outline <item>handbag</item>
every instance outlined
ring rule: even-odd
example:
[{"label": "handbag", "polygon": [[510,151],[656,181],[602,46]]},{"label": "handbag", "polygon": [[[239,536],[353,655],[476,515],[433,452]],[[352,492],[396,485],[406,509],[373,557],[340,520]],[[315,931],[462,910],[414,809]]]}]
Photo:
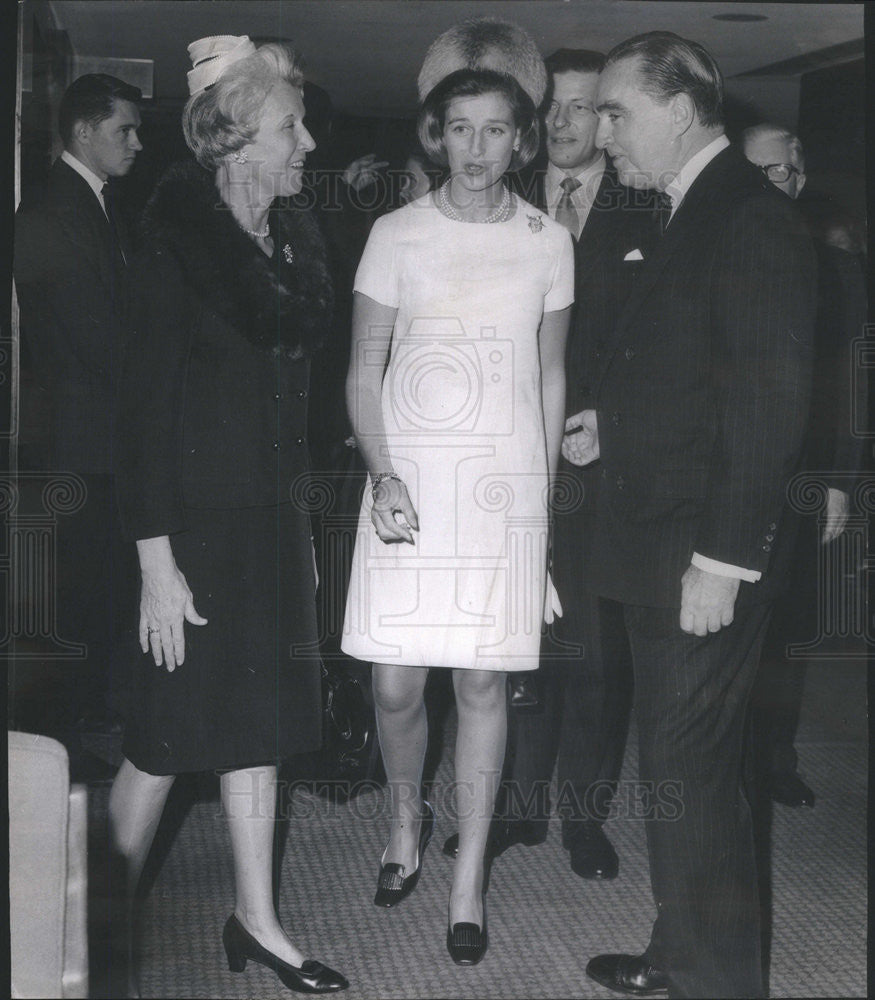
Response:
[{"label": "handbag", "polygon": [[333,801],[346,802],[365,789],[386,784],[376,731],[376,718],[370,690],[370,664],[337,662],[322,666],[323,724],[323,742],[315,790]]}]

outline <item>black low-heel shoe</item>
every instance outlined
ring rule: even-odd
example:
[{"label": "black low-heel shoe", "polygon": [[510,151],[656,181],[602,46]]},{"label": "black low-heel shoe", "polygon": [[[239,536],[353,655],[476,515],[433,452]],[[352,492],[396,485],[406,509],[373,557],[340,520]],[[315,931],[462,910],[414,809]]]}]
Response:
[{"label": "black low-heel shoe", "polygon": [[223,941],[230,971],[241,972],[245,969],[248,958],[273,971],[287,988],[298,992],[316,994],[340,991],[346,989],[350,985],[344,976],[315,960],[306,960],[299,968],[281,960],[262,946],[243,926],[233,913],[226,922],[223,932]]},{"label": "black low-heel shoe", "polygon": [[486,920],[485,900],[484,902],[483,925],[482,929],[476,924],[468,922],[460,922],[448,927],[446,943],[448,952],[455,964],[462,966],[469,966],[478,964],[486,953],[488,946],[488,936]]},{"label": "black low-heel shoe", "polygon": [[435,814],[431,804],[424,800],[425,815],[421,816],[416,868],[410,875],[405,877],[405,866],[397,863],[381,864],[377,888],[374,899],[374,905],[387,908],[397,905],[415,889],[419,879],[425,850],[433,833],[435,824]]}]

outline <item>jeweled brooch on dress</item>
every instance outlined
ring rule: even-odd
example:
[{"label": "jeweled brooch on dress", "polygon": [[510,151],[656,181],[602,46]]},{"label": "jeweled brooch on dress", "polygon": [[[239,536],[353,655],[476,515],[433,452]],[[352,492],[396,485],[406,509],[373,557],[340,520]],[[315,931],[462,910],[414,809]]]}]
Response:
[{"label": "jeweled brooch on dress", "polygon": [[285,261],[290,264],[294,262],[294,254],[289,244],[288,243],[283,246],[282,251],[284,255]]},{"label": "jeweled brooch on dress", "polygon": [[543,228],[542,216],[527,216],[528,224],[531,231],[536,234],[540,232]]}]

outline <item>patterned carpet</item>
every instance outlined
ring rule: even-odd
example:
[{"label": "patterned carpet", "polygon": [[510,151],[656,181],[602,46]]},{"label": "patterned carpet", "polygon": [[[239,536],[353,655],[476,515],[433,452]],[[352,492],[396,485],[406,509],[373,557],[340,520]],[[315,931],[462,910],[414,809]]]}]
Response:
[{"label": "patterned carpet", "polygon": [[[488,897],[489,951],[480,966],[456,968],[445,951],[446,908],[453,861],[441,855],[440,846],[454,828],[447,798],[452,771],[447,750],[455,728],[451,715],[443,732],[443,748],[432,796],[439,819],[417,891],[396,909],[378,910],[371,902],[387,826],[385,793],[373,790],[342,806],[299,790],[294,793],[282,866],[280,913],[286,929],[304,950],[344,973],[350,979],[349,1000],[389,1000],[393,998],[577,998],[615,996],[585,978],[587,960],[599,951],[640,951],[647,942],[653,915],[642,823],[617,816],[605,827],[622,860],[619,879],[605,883],[584,882],[571,873],[555,822],[545,845],[513,848],[495,863]],[[815,664],[809,672],[797,746],[801,770],[818,794],[815,810],[774,807],[772,829],[773,898],[771,996],[851,997],[866,996],[867,852],[866,676],[862,661]],[[276,997],[289,995],[272,974],[251,962],[243,974],[228,972],[220,940],[222,927],[234,903],[229,839],[212,778],[178,781],[162,825],[145,902],[141,986],[143,997]],[[105,825],[107,787],[91,788],[92,869],[95,888],[101,881],[101,839]],[[92,995],[106,997],[107,946],[96,917],[92,937]],[[622,779],[627,789],[635,779],[634,731]]]}]

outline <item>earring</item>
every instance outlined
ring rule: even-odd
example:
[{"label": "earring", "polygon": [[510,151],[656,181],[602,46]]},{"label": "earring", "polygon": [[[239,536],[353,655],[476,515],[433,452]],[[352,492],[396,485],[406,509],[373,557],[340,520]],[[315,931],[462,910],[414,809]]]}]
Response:
[{"label": "earring", "polygon": [[520,148],[520,146],[519,144],[515,144],[513,147],[513,151],[515,152],[519,152]]},{"label": "earring", "polygon": [[244,164],[248,162],[248,155],[245,149],[234,151],[233,156],[234,161],[239,164]]}]

